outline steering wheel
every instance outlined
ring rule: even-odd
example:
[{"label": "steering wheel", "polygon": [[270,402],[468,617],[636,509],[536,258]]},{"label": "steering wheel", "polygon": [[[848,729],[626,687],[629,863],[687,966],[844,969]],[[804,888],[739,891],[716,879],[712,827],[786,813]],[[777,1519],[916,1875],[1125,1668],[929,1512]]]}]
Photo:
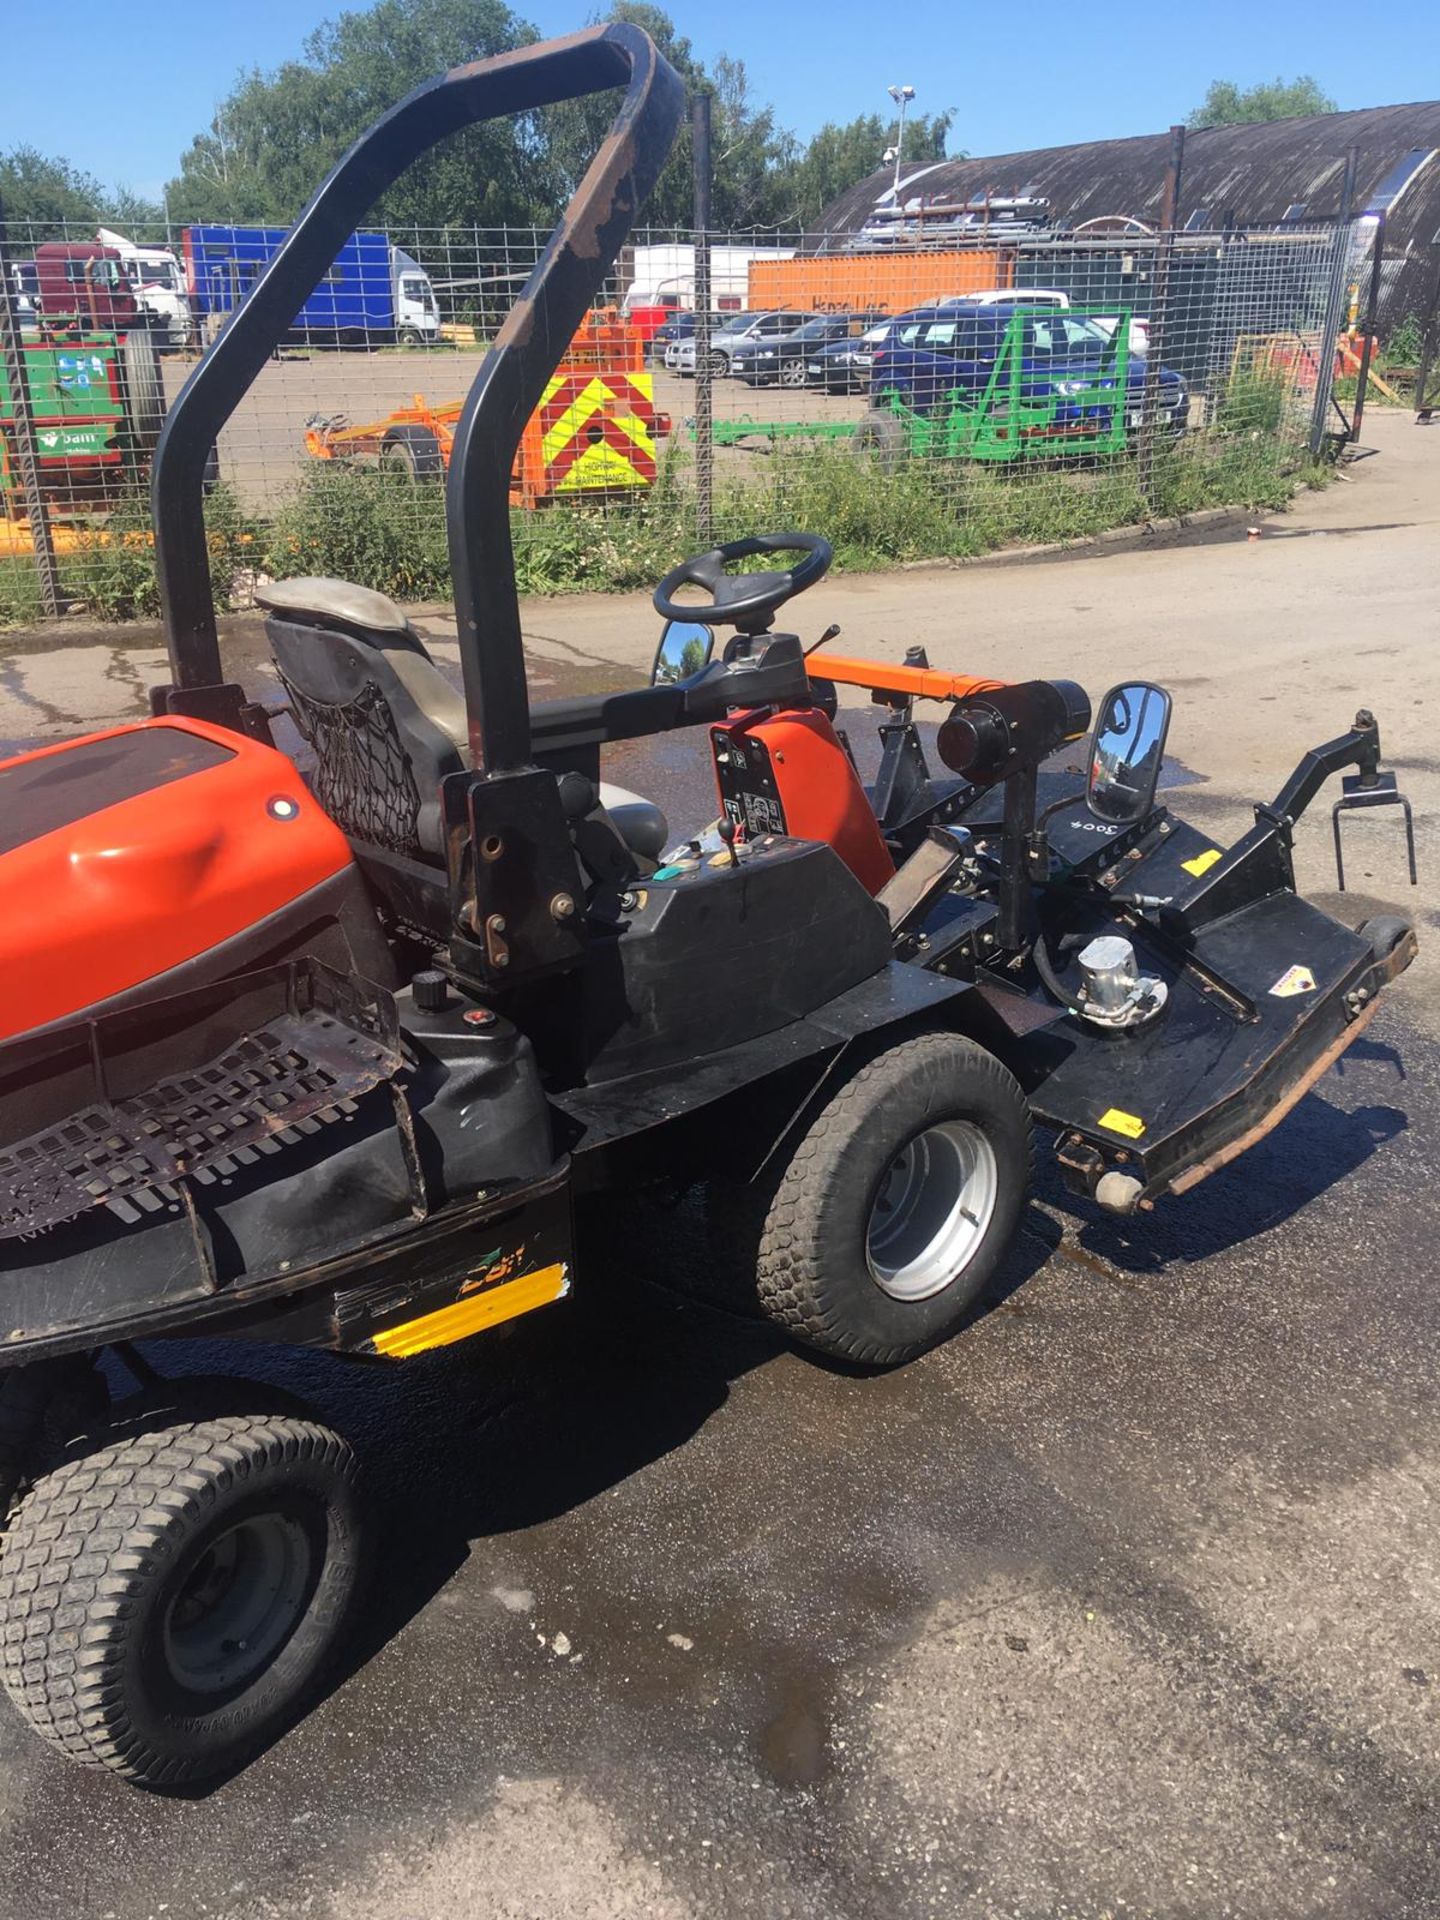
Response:
[{"label": "steering wheel", "polygon": [[[710,626],[733,625],[753,634],[763,631],[774,611],[790,598],[815,584],[827,572],[833,557],[833,546],[821,536],[799,532],[746,537],[689,558],[665,575],[653,593],[653,606],[662,617],[680,622],[693,621]],[[731,575],[724,570],[729,563],[757,555],[794,552],[807,556],[789,568]],[[710,596],[709,601],[676,601],[673,596],[684,585],[701,586]]]}]

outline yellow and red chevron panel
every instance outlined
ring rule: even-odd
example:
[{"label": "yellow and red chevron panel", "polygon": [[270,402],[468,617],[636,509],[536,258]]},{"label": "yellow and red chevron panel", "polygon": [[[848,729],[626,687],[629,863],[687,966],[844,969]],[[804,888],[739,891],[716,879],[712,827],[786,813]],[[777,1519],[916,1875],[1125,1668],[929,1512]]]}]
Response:
[{"label": "yellow and red chevron panel", "polygon": [[535,497],[646,488],[655,482],[657,420],[654,403],[653,376],[647,372],[563,370],[550,380],[535,419],[539,430],[539,470],[527,476]]}]

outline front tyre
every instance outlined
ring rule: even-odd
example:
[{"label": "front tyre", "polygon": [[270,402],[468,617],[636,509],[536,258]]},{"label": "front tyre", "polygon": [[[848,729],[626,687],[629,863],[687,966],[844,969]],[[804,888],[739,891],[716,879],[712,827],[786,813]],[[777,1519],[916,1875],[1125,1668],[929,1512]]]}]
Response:
[{"label": "front tyre", "polygon": [[799,1340],[833,1357],[884,1367],[903,1363],[955,1332],[997,1273],[1016,1230],[1030,1178],[1031,1126],[1024,1094],[1005,1066],[974,1042],[952,1034],[927,1034],[899,1043],[860,1069],[835,1094],[800,1140],[771,1200],[761,1235],[756,1270],[758,1302],[769,1317]]},{"label": "front tyre", "polygon": [[354,1456],[341,1437],[297,1412],[187,1414],[173,1406],[127,1427],[101,1447],[42,1476],[14,1512],[0,1555],[0,1680],[29,1726],[68,1756],[150,1786],[191,1783],[233,1769],[282,1731],[318,1681],[346,1619],[360,1576],[361,1534]]}]

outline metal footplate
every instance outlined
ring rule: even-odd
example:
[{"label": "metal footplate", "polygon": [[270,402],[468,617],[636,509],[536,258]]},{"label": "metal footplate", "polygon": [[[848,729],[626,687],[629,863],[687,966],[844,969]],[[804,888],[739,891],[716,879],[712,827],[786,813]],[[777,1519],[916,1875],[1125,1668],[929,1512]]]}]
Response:
[{"label": "metal footplate", "polygon": [[[389,993],[309,959],[263,969],[160,1001],[76,1022],[0,1047],[0,1138],[20,1119],[31,1129],[0,1148],[0,1239],[29,1238],[103,1206],[127,1225],[179,1203],[194,1221],[191,1181],[205,1184],[296,1140],[395,1075],[403,1063],[394,1003]],[[177,1053],[196,1062],[176,1071]],[[167,1070],[159,1079],[150,1070],[162,1060]]]}]

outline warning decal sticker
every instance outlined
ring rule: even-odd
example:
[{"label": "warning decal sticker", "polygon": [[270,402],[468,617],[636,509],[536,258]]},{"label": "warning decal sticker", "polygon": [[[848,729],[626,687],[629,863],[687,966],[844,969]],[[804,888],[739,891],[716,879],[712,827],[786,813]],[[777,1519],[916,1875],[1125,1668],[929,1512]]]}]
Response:
[{"label": "warning decal sticker", "polygon": [[1314,992],[1317,984],[1312,972],[1304,965],[1294,965],[1287,969],[1269,990],[1271,996],[1284,998]]}]

